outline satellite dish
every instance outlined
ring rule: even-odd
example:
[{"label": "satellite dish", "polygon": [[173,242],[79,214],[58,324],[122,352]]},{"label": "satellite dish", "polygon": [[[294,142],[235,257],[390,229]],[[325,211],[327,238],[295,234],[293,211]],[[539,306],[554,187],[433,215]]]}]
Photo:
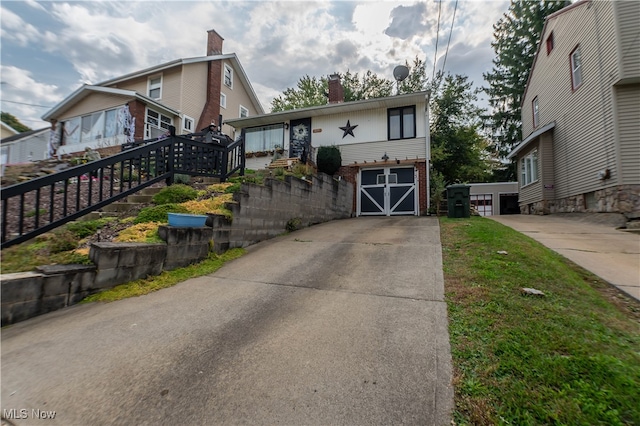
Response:
[{"label": "satellite dish", "polygon": [[394,67],[393,74],[396,81],[400,82],[407,78],[409,74],[409,70],[406,66],[402,65],[401,65]]}]

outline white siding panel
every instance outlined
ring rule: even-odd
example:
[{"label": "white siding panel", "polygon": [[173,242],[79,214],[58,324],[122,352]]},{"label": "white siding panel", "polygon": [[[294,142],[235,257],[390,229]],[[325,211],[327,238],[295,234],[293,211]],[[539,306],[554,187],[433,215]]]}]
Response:
[{"label": "white siding panel", "polygon": [[342,165],[365,162],[372,163],[375,161],[379,163],[383,162],[382,158],[386,152],[390,159],[389,162],[394,162],[397,157],[398,160],[413,159],[425,159],[425,138],[417,138],[398,141],[386,141],[339,145],[342,158]]},{"label": "white siding panel", "polygon": [[[207,90],[206,86],[207,82],[208,67],[208,63],[191,63],[183,66],[182,81],[182,101],[181,112],[186,115],[192,118],[196,121],[196,126],[206,102],[207,94]],[[201,129],[194,129],[197,131]]]},{"label": "white siding panel", "polygon": [[640,2],[636,1],[614,1],[616,9],[616,16],[619,27],[618,31],[619,37],[619,51],[621,66],[621,78],[627,78],[640,77]]},{"label": "white siding panel", "polygon": [[622,171],[622,183],[627,184],[640,184],[640,85],[631,85],[627,86],[622,86],[617,88],[617,112],[618,132],[620,143],[620,160]]}]

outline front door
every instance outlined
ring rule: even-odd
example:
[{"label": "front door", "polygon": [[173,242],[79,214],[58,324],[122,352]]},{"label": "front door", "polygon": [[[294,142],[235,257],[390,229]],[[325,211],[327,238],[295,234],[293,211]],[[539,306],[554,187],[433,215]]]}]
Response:
[{"label": "front door", "polygon": [[358,215],[418,215],[418,203],[416,185],[417,180],[415,167],[385,167],[383,168],[361,169],[360,173],[358,197]]}]

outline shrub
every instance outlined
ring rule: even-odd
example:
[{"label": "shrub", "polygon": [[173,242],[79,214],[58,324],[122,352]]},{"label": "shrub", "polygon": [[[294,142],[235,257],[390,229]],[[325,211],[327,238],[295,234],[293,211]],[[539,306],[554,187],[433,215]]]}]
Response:
[{"label": "shrub", "polygon": [[174,184],[183,184],[188,185],[191,181],[191,176],[186,174],[174,174]]},{"label": "shrub", "polygon": [[198,195],[197,190],[187,185],[181,184],[175,184],[164,188],[157,193],[153,198],[153,202],[159,205],[171,203],[179,203],[191,200],[196,199]]},{"label": "shrub", "polygon": [[139,223],[128,228],[120,232],[114,241],[121,242],[145,242],[149,243],[162,242],[162,241],[158,234],[159,223],[155,222],[148,222],[146,223]]},{"label": "shrub", "polygon": [[147,207],[142,209],[134,221],[135,224],[150,222],[168,223],[168,218],[167,213],[189,213],[187,208],[178,204],[172,203],[169,203],[156,206]]},{"label": "shrub", "polygon": [[76,249],[78,245],[77,237],[71,232],[65,229],[61,229],[54,232],[52,238],[48,242],[49,252],[52,254],[59,253]]},{"label": "shrub", "polygon": [[341,156],[340,150],[335,146],[322,146],[318,148],[317,155],[317,163],[318,171],[325,173],[329,175],[334,175],[338,171],[341,166],[342,161]]},{"label": "shrub", "polygon": [[82,239],[94,234],[97,230],[103,227],[110,221],[116,220],[114,218],[105,218],[96,220],[84,221],[72,222],[66,225],[66,229],[73,233],[77,238]]}]

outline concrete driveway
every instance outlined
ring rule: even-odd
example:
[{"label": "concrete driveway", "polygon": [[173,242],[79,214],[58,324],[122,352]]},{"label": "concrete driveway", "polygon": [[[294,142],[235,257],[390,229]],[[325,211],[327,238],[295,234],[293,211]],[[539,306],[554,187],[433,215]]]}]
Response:
[{"label": "concrete driveway", "polygon": [[55,410],[55,418],[46,424],[77,425],[128,424],[144,425],[279,424],[367,425],[392,424],[449,425],[453,401],[451,363],[444,296],[438,219],[426,217],[354,218],[318,225],[251,247],[248,254],[209,276],[193,279],[149,295],[108,304],[79,305],[2,329],[2,410],[12,415],[14,424],[44,424],[33,416]]},{"label": "concrete driveway", "polygon": [[636,299],[640,300],[640,234],[623,231],[616,229],[616,216],[605,214],[558,214],[545,216],[525,215],[491,216],[492,219],[512,228],[534,239],[622,290]]}]

